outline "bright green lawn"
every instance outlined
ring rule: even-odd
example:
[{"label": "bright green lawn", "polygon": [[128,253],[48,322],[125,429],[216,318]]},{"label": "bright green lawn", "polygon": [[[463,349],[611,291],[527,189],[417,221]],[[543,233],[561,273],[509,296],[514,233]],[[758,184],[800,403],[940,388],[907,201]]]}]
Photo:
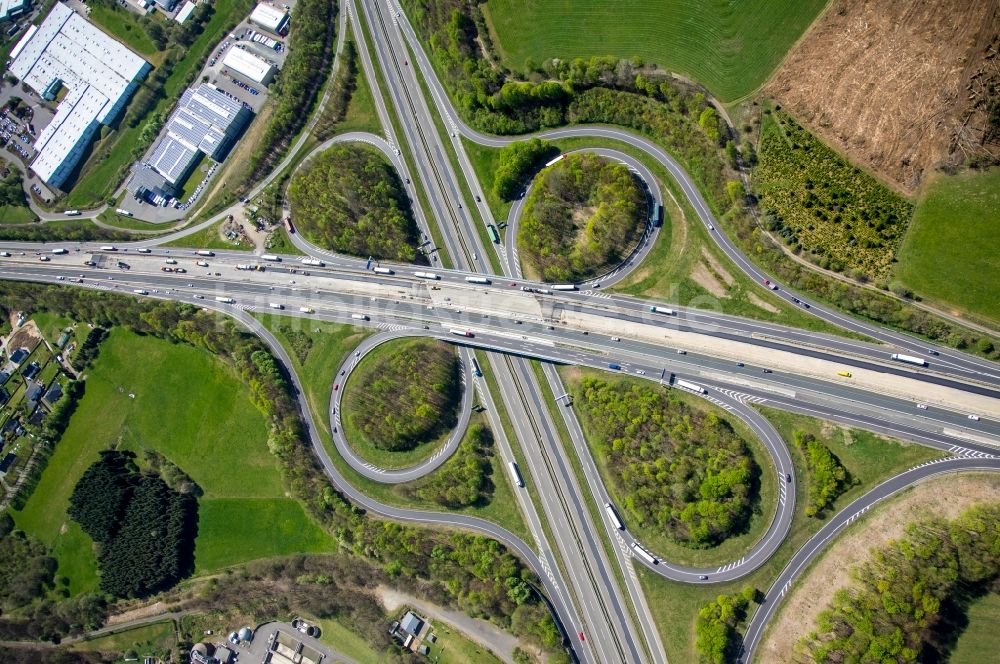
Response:
[{"label": "bright green lawn", "polygon": [[30,208],[26,206],[5,205],[0,207],[0,224],[18,225],[31,223],[35,221],[37,218]]},{"label": "bright green lawn", "polygon": [[696,79],[724,101],[731,101],[752,92],[766,80],[788,50],[823,8],[826,0],[772,0],[768,2],[734,2],[728,0],[548,0],[490,0],[483,9],[504,63],[515,70],[522,70],[529,59],[537,65],[552,57],[567,58],[611,55],[624,58],[638,56],[663,68]]},{"label": "bright green lawn", "polygon": [[146,447],[158,450],[192,477],[205,493],[199,500],[199,533],[196,542],[196,568],[201,572],[259,557],[322,549],[331,541],[285,493],[276,462],[266,448],[267,426],[262,414],[250,402],[248,392],[229,367],[202,350],[114,329],[88,373],[86,393],[24,510],[14,515],[19,526],[52,546],[59,563],[59,574],[69,577],[72,593],[90,590],[96,586],[96,568],[89,538],[66,515],[68,500],[77,479],[98,457],[99,450],[111,448],[138,450]]},{"label": "bright green lawn", "polygon": [[1000,594],[994,592],[984,596],[970,606],[967,614],[968,626],[960,636],[949,660],[950,664],[976,664],[995,660],[1000,629]]},{"label": "bright green lawn", "polygon": [[[789,535],[772,557],[761,567],[742,579],[730,583],[696,586],[668,581],[643,569],[637,570],[670,661],[697,661],[694,645],[694,625],[698,610],[718,595],[737,593],[748,585],[765,592],[795,552],[824,524],[823,520],[806,517],[804,511],[807,503],[808,477],[803,457],[797,448],[790,447],[798,488],[792,524]],[[943,456],[938,450],[900,442],[852,429],[849,438],[836,426],[817,419],[761,408],[762,412],[768,417],[787,441],[791,443],[791,431],[795,429],[816,433],[860,482],[839,497],[829,512],[833,515],[855,499],[886,479],[918,464]]]},{"label": "bright green lawn", "polygon": [[138,627],[121,632],[81,642],[73,646],[74,650],[113,652],[123,653],[131,649],[136,651],[140,656],[156,653],[163,654],[176,644],[173,623],[168,620]]},{"label": "bright green lawn", "polygon": [[995,168],[985,173],[968,172],[955,176],[935,175],[928,183],[915,211],[899,252],[896,276],[915,293],[956,313],[967,312],[1000,324],[1000,253],[997,242],[1000,237],[1000,168]]}]

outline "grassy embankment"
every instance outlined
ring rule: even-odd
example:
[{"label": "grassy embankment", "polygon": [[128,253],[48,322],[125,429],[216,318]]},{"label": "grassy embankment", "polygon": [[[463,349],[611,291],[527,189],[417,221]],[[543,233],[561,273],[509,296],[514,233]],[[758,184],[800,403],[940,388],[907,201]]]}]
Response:
[{"label": "grassy embankment", "polygon": [[985,173],[969,172],[956,176],[932,175],[925,186],[900,249],[894,275],[906,286],[931,303],[956,313],[982,319],[995,327],[1000,324],[1000,257],[995,240],[1000,234],[1000,167]]},{"label": "grassy embankment", "polygon": [[834,514],[881,482],[911,467],[942,456],[937,450],[892,440],[867,432],[854,429],[845,429],[821,420],[764,408],[762,412],[769,418],[790,446],[798,488],[791,530],[782,545],[766,563],[748,576],[735,582],[702,586],[675,583],[640,569],[639,577],[657,623],[669,659],[673,661],[696,661],[694,626],[699,609],[720,595],[738,593],[747,585],[766,591],[794,553],[823,525],[823,520],[805,517],[809,476],[802,453],[790,444],[793,430],[800,430],[811,433],[826,444],[858,482],[838,497],[828,513]]},{"label": "grassy embankment", "polygon": [[[398,506],[445,511],[444,507],[421,499],[413,494],[424,479],[433,478],[433,474],[414,482],[395,485],[388,485],[372,481],[355,472],[339,454],[333,444],[328,419],[332,384],[338,369],[344,360],[369,333],[366,329],[341,324],[311,321],[303,326],[298,319],[262,314],[254,314],[268,329],[272,331],[288,351],[304,384],[305,396],[316,419],[319,432],[327,452],[340,472],[357,488],[375,499]],[[507,471],[495,446],[488,458],[491,468],[492,498],[485,502],[454,510],[486,519],[505,527],[527,542],[531,539],[507,478]],[[474,415],[470,423],[488,425],[485,415]]]},{"label": "grassy embankment", "polygon": [[103,449],[156,449],[187,473],[205,492],[199,499],[199,522],[196,543],[196,574],[253,559],[296,552],[323,551],[332,546],[332,539],[310,520],[300,505],[285,495],[277,464],[266,447],[267,432],[263,417],[252,405],[248,391],[229,368],[203,351],[116,329],[102,345],[100,355],[88,372],[86,393],[25,508],[14,515],[19,526],[51,547],[59,563],[58,574],[68,577],[74,594],[97,588],[97,568],[92,542],[66,514],[68,499],[79,477]]},{"label": "grassy embankment", "polygon": [[505,64],[515,71],[542,64],[547,59],[612,55],[621,58],[637,57],[698,81],[724,101],[731,101],[750,93],[765,81],[787,52],[826,4],[825,0],[785,0],[760,4],[716,1],[695,3],[679,0],[627,1],[604,0],[521,2],[514,0],[491,0],[483,9],[493,40]]}]

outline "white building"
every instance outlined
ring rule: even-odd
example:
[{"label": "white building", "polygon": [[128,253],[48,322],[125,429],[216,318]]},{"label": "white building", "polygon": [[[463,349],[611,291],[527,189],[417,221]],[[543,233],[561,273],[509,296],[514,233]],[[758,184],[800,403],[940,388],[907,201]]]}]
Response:
[{"label": "white building", "polygon": [[183,24],[191,15],[196,7],[195,3],[188,0],[181,8],[174,17],[174,20],[180,24]]},{"label": "white building", "polygon": [[25,13],[30,6],[30,0],[0,0],[0,21],[11,19]]},{"label": "white building", "polygon": [[285,12],[276,8],[272,5],[262,2],[257,4],[250,16],[250,21],[264,29],[276,34],[282,34],[286,31],[289,18],[289,15]]},{"label": "white building", "polygon": [[9,72],[46,99],[53,101],[63,87],[67,90],[51,123],[39,134],[34,146],[38,153],[30,168],[49,185],[59,188],[76,166],[100,124],[110,125],[120,114],[137,85],[150,69],[149,63],[87,21],[65,5],[57,2],[37,30],[28,30],[12,51]]},{"label": "white building", "polygon": [[246,78],[261,85],[269,85],[274,73],[274,66],[265,60],[241,48],[234,46],[225,54],[222,65]]}]

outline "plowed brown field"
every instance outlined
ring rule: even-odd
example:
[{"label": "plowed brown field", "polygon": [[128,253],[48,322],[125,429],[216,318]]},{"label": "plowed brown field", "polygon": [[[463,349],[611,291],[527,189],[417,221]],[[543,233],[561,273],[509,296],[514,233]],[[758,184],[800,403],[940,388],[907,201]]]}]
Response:
[{"label": "plowed brown field", "polygon": [[1000,155],[1000,144],[981,145],[986,115],[980,108],[990,84],[1000,82],[1000,59],[997,55],[997,35],[1000,30],[1000,0],[835,0],[791,53],[764,89],[800,121],[858,164],[865,164],[904,193],[912,193],[919,185],[925,171],[945,162],[962,163],[968,155],[985,151]]}]

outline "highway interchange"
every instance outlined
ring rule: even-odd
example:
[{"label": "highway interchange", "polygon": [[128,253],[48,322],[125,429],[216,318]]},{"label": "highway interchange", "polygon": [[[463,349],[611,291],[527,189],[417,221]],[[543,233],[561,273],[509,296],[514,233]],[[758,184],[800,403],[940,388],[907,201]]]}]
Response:
[{"label": "highway interchange", "polygon": [[[382,264],[391,274],[373,274],[367,261],[320,250],[294,234],[296,247],[325,265],[304,267],[293,255],[267,265],[264,272],[236,270],[236,264],[260,261],[242,252],[216,252],[207,271],[196,266],[194,250],[169,249],[161,245],[216,223],[230,211],[166,237],[121,245],[112,254],[94,245],[65,244],[67,255],[49,255],[53,245],[1,242],[0,277],[118,291],[193,302],[231,315],[261,337],[288,369],[299,396],[305,392],[284,347],[249,311],[274,311],[268,304],[279,301],[289,316],[369,325],[383,330],[364,342],[330,381],[342,387],[364,355],[377,344],[404,336],[431,336],[460,344],[465,381],[459,426],[433,459],[407,469],[376,469],[356,457],[338,425],[340,389],[331,392],[331,412],[316,415],[299,399],[315,453],[332,481],[350,499],[374,514],[409,522],[452,525],[488,534],[517,552],[538,575],[575,656],[582,661],[666,661],[655,623],[631,567],[637,563],[666,578],[689,583],[716,583],[741,578],[763,564],[781,544],[790,528],[797,486],[787,445],[753,404],[817,416],[941,449],[954,457],[913,469],[880,485],[834,517],[792,559],[770,589],[747,629],[743,657],[748,662],[787,588],[833,536],[877,502],[922,479],[948,472],[1000,469],[1000,368],[996,364],[851,318],[779,286],[778,296],[831,324],[873,341],[821,334],[674,305],[675,316],[653,315],[651,302],[600,292],[639,264],[656,239],[651,236],[618,272],[562,292],[521,278],[513,246],[484,245],[483,226],[495,222],[485,202],[469,209],[462,185],[479,201],[486,200],[461,139],[498,147],[515,139],[482,135],[465,125],[457,114],[404,14],[384,2],[343,3],[337,54],[349,19],[368,81],[384,80],[384,90],[375,89],[376,108],[387,137],[351,133],[326,142],[364,141],[383,151],[405,178],[414,201],[419,185],[429,209],[414,205],[420,230],[429,238],[435,224],[454,269]],[[570,464],[541,386],[527,358],[606,369],[612,362],[631,375],[663,383],[682,378],[705,388],[702,396],[745,422],[767,450],[782,491],[765,535],[740,559],[711,569],[686,568],[661,559],[652,565],[630,553],[634,536],[603,519],[602,505],[610,501],[571,407],[557,408],[585,475],[584,485]],[[315,417],[328,418],[337,450],[357,473],[381,482],[401,482],[423,476],[445,461],[461,439],[474,401],[474,390],[489,416],[504,462],[515,460],[515,446],[527,461],[525,484],[536,488],[537,504],[524,486],[516,493],[534,542],[526,542],[496,524],[464,515],[404,509],[378,503],[353,487],[333,463],[317,429]],[[685,171],[657,145],[629,131],[607,127],[575,127],[546,132],[541,137],[607,137],[643,151],[671,173],[713,239],[737,267],[759,283],[768,277],[753,266],[717,227],[713,215]],[[894,393],[822,375],[754,362],[755,357],[782,353],[885,378],[899,387]],[[488,350],[489,366],[500,393],[472,373],[469,348]],[[601,150],[636,169],[658,199],[659,184],[643,165],[620,152]],[[927,358],[926,369],[898,364],[888,358],[895,351]],[[542,369],[550,394],[566,393],[551,363]],[[512,442],[497,419],[499,401],[510,416],[516,440]],[[164,273],[159,268],[168,257],[189,267],[187,274]],[[714,353],[690,342],[701,336],[729,352]],[[521,205],[512,207],[507,237],[513,238]],[[486,251],[496,252],[503,274],[492,274]],[[451,128],[444,137],[435,129],[434,112]],[[609,321],[624,332],[612,336],[599,321]],[[458,158],[460,176],[446,156],[449,147]],[[98,267],[83,267],[83,256],[95,256]],[[118,259],[128,260],[131,270],[113,269]],[[432,94],[425,97],[416,68]],[[416,271],[433,272],[435,280],[414,275]],[[489,279],[489,284],[470,284],[468,278]],[[977,405],[976,411],[958,408],[964,402]],[[390,112],[403,133],[397,138]],[[40,263],[36,251],[52,260]]]}]

